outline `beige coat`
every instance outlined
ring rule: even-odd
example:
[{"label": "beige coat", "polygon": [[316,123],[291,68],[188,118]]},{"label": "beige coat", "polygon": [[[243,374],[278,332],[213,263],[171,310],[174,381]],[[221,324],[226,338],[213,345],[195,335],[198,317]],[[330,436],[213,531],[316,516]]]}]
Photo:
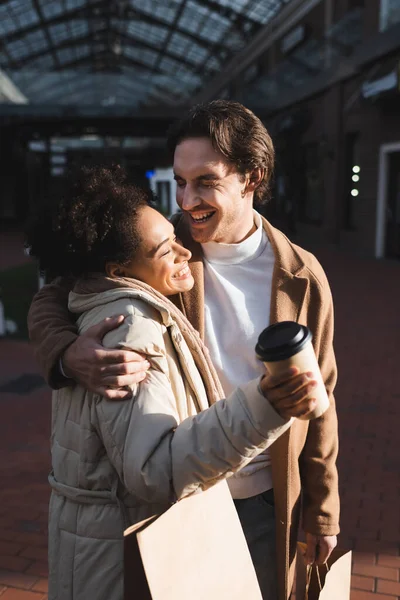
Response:
[{"label": "beige coat", "polygon": [[78,326],[81,333],[104,318],[121,314],[125,315],[124,325],[105,336],[104,345],[110,348],[123,347],[146,353],[151,365],[146,381],[132,387],[133,399],[128,401],[108,401],[85,390],[78,384],[53,392],[52,445],[53,472],[49,479],[53,489],[49,515],[49,600],[123,600],[123,528],[163,511],[175,500],[207,488],[237,471],[264,449],[270,446],[290,426],[272,408],[258,390],[258,380],[243,386],[225,400],[221,400],[209,407],[203,382],[192,356],[193,348],[188,347],[171,313],[145,292],[124,288],[102,292],[82,295],[71,292],[69,305],[72,312],[79,314]]},{"label": "beige coat", "polygon": [[[273,227],[264,219],[263,223],[275,255],[275,265],[273,277],[270,318],[271,323],[286,320],[293,320],[309,326],[313,333],[313,342],[325,383],[330,397],[331,407],[321,418],[313,422],[297,421],[271,448],[277,523],[277,547],[280,600],[288,600],[294,572],[295,547],[300,517],[305,530],[313,534],[334,535],[339,532],[339,503],[336,461],[338,446],[337,422],[333,392],[336,381],[336,366],[333,348],[333,308],[330,290],[324,271],[315,257],[292,243],[278,230]],[[72,282],[65,280],[56,282],[44,288],[37,294],[31,307],[28,319],[31,338],[35,347],[35,353],[52,388],[64,386],[68,383],[59,376],[58,358],[76,338],[76,329],[66,309],[67,297]],[[192,252],[191,268],[196,282],[193,290],[175,299],[196,329],[204,336],[204,283],[201,247],[193,242],[182,220],[175,223],[178,236]]]}]

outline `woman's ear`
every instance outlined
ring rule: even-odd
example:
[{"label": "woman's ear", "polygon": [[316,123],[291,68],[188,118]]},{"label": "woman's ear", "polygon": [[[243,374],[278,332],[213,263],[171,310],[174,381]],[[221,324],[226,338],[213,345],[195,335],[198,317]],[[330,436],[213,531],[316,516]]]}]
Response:
[{"label": "woman's ear", "polygon": [[111,278],[116,278],[125,276],[123,268],[119,264],[115,263],[107,262],[105,266],[106,275]]}]

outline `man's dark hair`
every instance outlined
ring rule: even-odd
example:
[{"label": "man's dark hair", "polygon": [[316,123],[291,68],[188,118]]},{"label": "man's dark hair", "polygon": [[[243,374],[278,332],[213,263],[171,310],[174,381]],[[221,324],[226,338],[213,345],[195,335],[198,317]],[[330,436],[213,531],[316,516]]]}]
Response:
[{"label": "man's dark hair", "polygon": [[261,205],[268,200],[274,164],[274,148],[271,138],[261,120],[251,111],[238,102],[226,100],[215,100],[210,102],[197,105],[190,109],[184,117],[172,125],[168,132],[168,148],[173,153],[178,145],[183,141],[190,138],[200,138],[205,137],[210,139],[215,150],[221,153],[237,170],[243,176],[257,168],[263,169],[264,175],[263,180],[255,192],[254,197],[255,207]]},{"label": "man's dark hair", "polygon": [[73,177],[70,187],[60,202],[54,206],[48,203],[34,215],[27,227],[25,244],[29,249],[29,254],[39,260],[39,269],[51,278],[58,276],[80,276],[93,272],[104,272],[107,261],[123,264],[132,259],[140,244],[137,227],[139,209],[151,203],[152,196],[150,191],[129,183],[125,172],[121,167],[116,166],[109,168],[101,167],[83,168]]}]

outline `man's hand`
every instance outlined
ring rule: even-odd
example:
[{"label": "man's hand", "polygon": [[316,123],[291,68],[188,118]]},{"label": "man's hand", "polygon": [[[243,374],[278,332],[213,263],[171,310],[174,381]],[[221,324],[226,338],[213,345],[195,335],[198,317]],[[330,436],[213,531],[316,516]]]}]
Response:
[{"label": "man's hand", "polygon": [[265,375],[260,382],[260,386],[263,394],[282,418],[299,417],[304,416],[313,410],[316,405],[316,401],[312,394],[313,390],[317,384],[311,372],[300,374],[298,367],[292,367],[279,376]]},{"label": "man's hand", "polygon": [[321,565],[325,564],[337,544],[337,536],[320,536],[306,533],[306,541],[307,547],[304,558],[306,564],[314,564]]},{"label": "man's hand", "polygon": [[110,399],[128,399],[131,395],[130,389],[122,389],[126,386],[138,383],[143,380],[150,365],[148,361],[140,355],[132,351],[122,350],[108,350],[101,345],[104,335],[119,326],[123,322],[124,316],[107,318],[101,323],[90,328],[75,341],[65,352],[62,358],[62,363],[65,374],[89,390]]}]

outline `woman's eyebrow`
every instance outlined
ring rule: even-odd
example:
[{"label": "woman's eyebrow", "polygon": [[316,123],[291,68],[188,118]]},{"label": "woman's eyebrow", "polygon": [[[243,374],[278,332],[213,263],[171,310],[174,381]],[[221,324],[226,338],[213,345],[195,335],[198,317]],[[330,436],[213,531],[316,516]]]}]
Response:
[{"label": "woman's eyebrow", "polygon": [[[152,254],[155,255],[162,246],[167,243],[171,241],[171,237],[167,237],[169,238],[166,238],[158,244],[154,250],[152,250]],[[172,236],[175,241],[176,237],[175,230],[172,231]]]},{"label": "woman's eyebrow", "polygon": [[167,238],[165,239],[157,245],[157,246],[154,250],[153,252],[156,253],[160,248],[161,247],[166,243],[170,241],[170,238]]}]

